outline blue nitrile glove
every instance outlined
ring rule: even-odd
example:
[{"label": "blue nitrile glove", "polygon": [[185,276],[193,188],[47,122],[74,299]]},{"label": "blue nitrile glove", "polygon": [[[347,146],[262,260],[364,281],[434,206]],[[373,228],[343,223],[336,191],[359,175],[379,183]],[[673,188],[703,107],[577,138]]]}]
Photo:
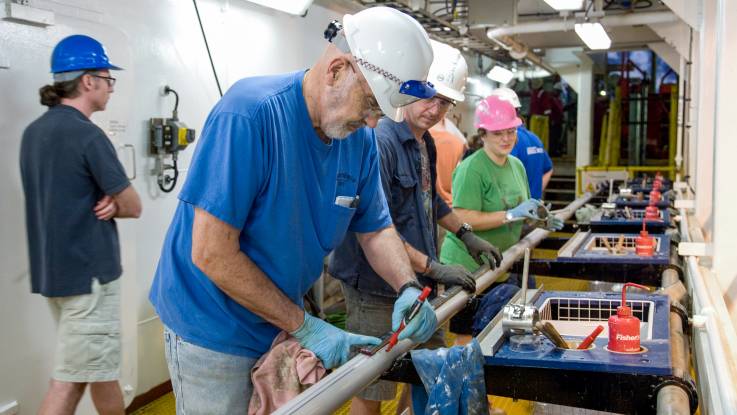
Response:
[{"label": "blue nitrile glove", "polygon": [[506,212],[506,218],[508,221],[517,220],[523,218],[531,219],[538,221],[542,219],[538,215],[538,208],[543,207],[542,201],[532,198],[521,203],[516,207],[511,209]]},{"label": "blue nitrile glove", "polygon": [[[423,343],[428,341],[437,328],[437,320],[434,310],[427,299],[423,303],[418,313],[409,323],[398,336],[398,340],[410,339],[416,343]],[[395,302],[392,315],[392,331],[396,331],[399,327],[402,320],[406,312],[408,312],[422,292],[418,289],[413,287],[409,287],[404,290],[399,298]]]},{"label": "blue nitrile glove", "polygon": [[341,365],[348,360],[350,349],[352,345],[378,345],[381,341],[379,338],[354,334],[344,331],[328,323],[305,312],[303,324],[295,331],[290,334],[296,338],[303,347],[313,352],[322,362],[325,368],[330,369]]}]

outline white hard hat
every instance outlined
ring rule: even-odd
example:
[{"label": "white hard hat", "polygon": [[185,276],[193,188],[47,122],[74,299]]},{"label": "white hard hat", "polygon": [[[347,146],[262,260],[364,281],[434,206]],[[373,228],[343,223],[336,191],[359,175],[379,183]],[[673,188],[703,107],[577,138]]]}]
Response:
[{"label": "white hard hat", "polygon": [[428,76],[428,81],[432,83],[437,93],[458,102],[462,102],[465,98],[464,93],[468,72],[467,64],[459,50],[446,44],[433,40],[429,40],[432,46],[434,57]]},{"label": "white hard hat", "polygon": [[508,102],[512,104],[514,108],[520,108],[521,104],[518,96],[515,91],[509,88],[505,87],[501,87],[492,91],[490,95],[492,96],[496,96],[502,100]]},{"label": "white hard hat", "polygon": [[419,99],[429,98],[435,95],[435,90],[427,81],[427,74],[433,59],[433,54],[427,34],[420,24],[410,16],[392,8],[384,7],[373,7],[359,12],[353,15],[347,14],[343,16],[343,25],[334,20],[325,32],[325,37],[343,51],[351,53],[370,87],[381,109],[388,117],[397,122],[403,121],[403,114],[401,108]]}]

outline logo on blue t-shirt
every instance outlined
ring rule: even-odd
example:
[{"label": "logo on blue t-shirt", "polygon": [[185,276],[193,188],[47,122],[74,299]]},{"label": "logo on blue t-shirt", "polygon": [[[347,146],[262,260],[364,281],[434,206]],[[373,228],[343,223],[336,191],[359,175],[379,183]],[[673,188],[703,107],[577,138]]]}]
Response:
[{"label": "logo on blue t-shirt", "polygon": [[526,150],[527,155],[542,154],[545,152],[544,148],[540,147],[527,147]]}]

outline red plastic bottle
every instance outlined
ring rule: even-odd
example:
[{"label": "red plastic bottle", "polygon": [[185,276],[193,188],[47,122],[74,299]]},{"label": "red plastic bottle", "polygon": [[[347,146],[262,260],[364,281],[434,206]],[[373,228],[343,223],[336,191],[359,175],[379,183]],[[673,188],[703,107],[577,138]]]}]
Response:
[{"label": "red plastic bottle", "polygon": [[609,337],[608,348],[610,351],[627,353],[640,352],[640,320],[632,315],[632,309],[626,305],[626,289],[631,286],[646,290],[650,290],[646,287],[635,283],[625,283],[622,289],[622,303],[617,309],[617,314],[610,316],[608,321],[609,333]]},{"label": "red plastic bottle", "polygon": [[649,193],[649,197],[650,203],[655,203],[660,202],[662,198],[662,194],[657,190],[653,190]]},{"label": "red plastic bottle", "polygon": [[656,206],[652,204],[652,200],[651,203],[646,207],[645,212],[645,219],[650,220],[658,220],[660,219],[660,215],[659,210]]},{"label": "red plastic bottle", "polygon": [[655,252],[655,248],[656,242],[654,238],[650,236],[646,228],[646,221],[644,218],[643,222],[643,226],[639,236],[635,240],[635,251],[636,255],[641,256],[653,256]]},{"label": "red plastic bottle", "polygon": [[661,181],[657,179],[653,181],[653,190],[658,190],[659,192],[662,188],[662,181]]}]

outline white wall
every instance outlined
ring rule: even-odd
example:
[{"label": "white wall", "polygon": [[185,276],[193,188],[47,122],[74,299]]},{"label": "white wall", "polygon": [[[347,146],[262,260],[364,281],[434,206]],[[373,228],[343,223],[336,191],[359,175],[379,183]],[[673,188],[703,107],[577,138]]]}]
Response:
[{"label": "white wall", "polygon": [[[218,95],[192,2],[187,0],[145,1],[30,0],[30,5],[55,12],[55,24],[47,28],[0,21],[0,56],[11,64],[9,69],[0,69],[0,89],[4,98],[0,102],[0,213],[0,260],[3,265],[0,272],[0,403],[18,400],[22,414],[36,413],[51,371],[55,328],[44,298],[30,294],[22,194],[18,163],[20,139],[23,128],[45,110],[38,102],[37,89],[51,80],[48,70],[50,52],[58,40],[70,34],[83,33],[97,38],[105,44],[113,62],[126,68],[115,75],[119,80],[107,111],[93,115],[93,120],[108,132],[116,145],[133,144],[136,151],[136,177],[134,185],[143,198],[144,209],[141,220],[119,220],[123,256],[124,384],[132,387],[126,401],[168,379],[164,358],[160,324],[147,300],[147,295],[163,239],[176,203],[176,195],[181,185],[172,194],[161,194],[150,172],[154,160],[147,156],[147,119],[154,116],[170,116],[174,98],[160,96],[161,86],[168,84],[180,93],[179,118],[199,131]],[[308,67],[323,50],[322,32],[329,21],[338,16],[320,6],[313,6],[305,18],[291,16],[238,0],[199,0],[198,4],[223,89],[243,76],[284,72]],[[186,171],[193,150],[189,149],[182,153],[180,167]],[[121,151],[120,155],[127,169],[132,169],[131,158]],[[87,399],[79,413],[94,413]]]}]

